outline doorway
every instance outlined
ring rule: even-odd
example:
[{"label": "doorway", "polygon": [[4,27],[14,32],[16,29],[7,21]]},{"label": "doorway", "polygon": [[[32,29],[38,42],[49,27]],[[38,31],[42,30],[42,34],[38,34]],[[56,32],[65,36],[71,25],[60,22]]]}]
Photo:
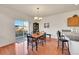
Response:
[{"label": "doorway", "polygon": [[16,42],[22,42],[26,40],[25,38],[26,38],[27,33],[29,33],[29,21],[20,19],[17,19],[15,22],[15,32],[16,38]]}]

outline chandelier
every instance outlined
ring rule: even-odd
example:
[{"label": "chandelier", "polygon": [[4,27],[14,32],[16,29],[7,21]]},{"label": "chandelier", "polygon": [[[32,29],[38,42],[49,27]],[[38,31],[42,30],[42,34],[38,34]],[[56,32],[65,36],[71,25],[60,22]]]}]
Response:
[{"label": "chandelier", "polygon": [[42,17],[39,17],[39,8],[37,8],[37,16],[34,17],[34,20],[42,20]]}]

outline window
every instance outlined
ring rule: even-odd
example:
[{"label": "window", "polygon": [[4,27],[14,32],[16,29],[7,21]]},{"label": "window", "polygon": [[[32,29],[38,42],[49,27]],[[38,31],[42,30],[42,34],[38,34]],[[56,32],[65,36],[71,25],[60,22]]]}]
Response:
[{"label": "window", "polygon": [[16,37],[24,37],[27,33],[28,31],[29,33],[29,22],[24,20],[17,19],[15,22],[15,27]]}]

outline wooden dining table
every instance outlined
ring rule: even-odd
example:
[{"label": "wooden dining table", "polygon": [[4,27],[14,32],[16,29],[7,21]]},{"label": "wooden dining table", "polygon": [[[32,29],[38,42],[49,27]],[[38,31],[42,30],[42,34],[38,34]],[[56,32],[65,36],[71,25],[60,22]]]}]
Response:
[{"label": "wooden dining table", "polygon": [[33,33],[32,36],[36,41],[36,52],[38,49],[38,41],[40,37],[44,35],[44,32],[36,32],[38,33]]}]

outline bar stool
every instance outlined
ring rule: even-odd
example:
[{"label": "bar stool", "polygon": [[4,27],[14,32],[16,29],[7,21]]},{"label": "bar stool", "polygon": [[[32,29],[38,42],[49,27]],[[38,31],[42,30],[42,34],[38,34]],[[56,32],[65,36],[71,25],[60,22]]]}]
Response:
[{"label": "bar stool", "polygon": [[63,43],[62,44],[62,55],[64,50],[64,46],[66,43],[68,52],[70,55],[69,46],[69,42],[66,38],[65,40],[65,36],[60,34],[62,33],[59,31],[57,31],[58,41],[58,47],[56,48],[59,48],[59,44],[61,44],[59,42]]}]

